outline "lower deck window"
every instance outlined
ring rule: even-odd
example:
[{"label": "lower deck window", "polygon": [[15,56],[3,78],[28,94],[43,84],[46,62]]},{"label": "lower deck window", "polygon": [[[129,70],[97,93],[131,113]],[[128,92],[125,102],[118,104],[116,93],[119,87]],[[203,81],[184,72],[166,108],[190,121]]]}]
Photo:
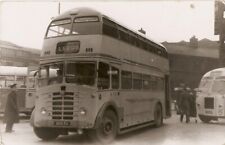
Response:
[{"label": "lower deck window", "polygon": [[122,81],[121,83],[122,89],[132,89],[132,73],[127,71],[122,71],[121,75],[122,79],[121,77]]},{"label": "lower deck window", "polygon": [[79,62],[81,63],[68,63],[67,65],[66,78],[66,82],[69,83],[73,83],[81,85],[88,85],[93,86],[95,82],[95,64],[93,63],[85,63]]},{"label": "lower deck window", "polygon": [[133,89],[142,89],[142,75],[137,73],[133,73]]},{"label": "lower deck window", "polygon": [[98,85],[97,83],[98,89],[109,89],[110,83],[110,77],[108,71],[109,73],[109,65],[105,63],[100,62],[99,64],[98,75]]}]

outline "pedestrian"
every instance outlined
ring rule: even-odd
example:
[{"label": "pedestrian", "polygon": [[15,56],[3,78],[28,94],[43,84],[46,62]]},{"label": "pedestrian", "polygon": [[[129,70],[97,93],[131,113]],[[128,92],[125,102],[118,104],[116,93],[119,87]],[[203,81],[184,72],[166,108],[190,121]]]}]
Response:
[{"label": "pedestrian", "polygon": [[19,121],[19,116],[18,112],[17,97],[16,88],[16,84],[14,84],[10,86],[10,93],[8,94],[6,103],[4,117],[4,121],[6,124],[5,132],[9,133],[14,131],[12,130],[14,123],[20,122]]},{"label": "pedestrian", "polygon": [[189,92],[190,102],[190,117],[194,117],[195,118],[195,122],[197,123],[197,119],[196,116],[197,118],[196,105],[196,95],[194,90],[192,88]]},{"label": "pedestrian", "polygon": [[178,87],[176,89],[176,100],[177,114],[181,114],[181,101],[182,97],[181,99],[182,95],[182,94],[185,88],[185,84],[184,83],[180,83]]},{"label": "pedestrian", "polygon": [[186,118],[186,123],[189,123],[190,121],[190,108],[191,98],[189,92],[190,88],[186,87],[183,89],[182,90],[180,94],[180,122],[184,121],[183,120],[184,115]]}]

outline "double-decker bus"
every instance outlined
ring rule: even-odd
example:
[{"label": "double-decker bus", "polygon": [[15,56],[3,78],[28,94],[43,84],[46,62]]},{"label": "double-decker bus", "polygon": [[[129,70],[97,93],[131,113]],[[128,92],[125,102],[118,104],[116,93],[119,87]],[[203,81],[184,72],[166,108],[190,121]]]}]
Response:
[{"label": "double-decker bus", "polygon": [[103,142],[112,140],[119,134],[153,124],[157,126],[161,126],[164,118],[170,117],[169,75],[169,62],[166,48],[162,45],[153,41],[121,24],[101,13],[88,8],[77,8],[64,13],[52,20],[47,29],[41,54],[40,65],[38,76],[37,98],[35,102],[35,108],[32,114],[31,123],[37,136],[44,140],[54,139],[60,135],[73,131],[80,133],[85,133]]},{"label": "double-decker bus", "polygon": [[196,103],[198,116],[199,116],[200,120],[207,123],[211,121],[212,120],[218,120],[218,118],[225,118],[225,68],[219,68],[210,71],[203,75],[198,88],[196,89],[197,91],[196,95],[197,95]]},{"label": "double-decker bus", "polygon": [[33,94],[28,94],[29,91],[26,90],[30,90],[30,87],[26,88],[32,83],[27,79],[30,78],[29,80],[33,79],[35,77],[28,75],[30,74],[29,67],[25,67],[7,66],[0,66],[0,112],[3,113],[4,111],[6,100],[7,97],[10,91],[10,90],[9,86],[15,83],[17,84],[17,91],[18,99],[17,97],[18,102],[19,112],[28,115],[30,115],[33,107],[34,107],[34,101],[35,95]]}]

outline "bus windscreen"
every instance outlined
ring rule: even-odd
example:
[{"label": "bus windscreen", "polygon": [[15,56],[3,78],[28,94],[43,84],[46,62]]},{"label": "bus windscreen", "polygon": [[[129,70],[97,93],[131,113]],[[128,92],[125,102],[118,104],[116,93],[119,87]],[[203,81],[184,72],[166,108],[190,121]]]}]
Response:
[{"label": "bus windscreen", "polygon": [[[56,37],[70,35],[79,35],[96,34],[101,34],[102,30],[101,29],[101,24],[98,17],[96,16],[90,16],[88,17],[80,17],[74,18],[73,23],[72,25],[71,20],[71,19],[56,20],[51,22],[50,26],[49,26],[46,34],[46,38]],[[72,27],[72,32],[71,29],[71,25]]]},{"label": "bus windscreen", "polygon": [[51,23],[48,29],[46,37],[48,38],[53,37],[62,36],[69,35],[71,30],[71,19],[66,19],[62,20],[59,20],[51,22]]},{"label": "bus windscreen", "polygon": [[221,94],[225,94],[225,86],[224,88],[225,84],[225,79],[216,79],[213,84],[212,87],[212,92],[217,92]]},{"label": "bus windscreen", "polygon": [[40,88],[41,87],[48,85],[54,84],[58,84],[62,83],[63,75],[63,63],[54,63],[56,64],[52,64],[41,67],[39,73],[39,78],[38,82]]},{"label": "bus windscreen", "polygon": [[210,88],[213,81],[213,78],[211,77],[206,77],[202,79],[200,83],[199,88],[199,89],[203,90],[201,89],[205,90],[203,89],[209,89]]},{"label": "bus windscreen", "polygon": [[93,86],[95,82],[95,76],[96,68],[95,63],[88,63],[90,62],[85,63],[81,62],[75,62],[77,63],[70,62],[72,63],[67,63],[66,78],[66,82],[69,83],[74,83],[80,85],[86,85]]}]

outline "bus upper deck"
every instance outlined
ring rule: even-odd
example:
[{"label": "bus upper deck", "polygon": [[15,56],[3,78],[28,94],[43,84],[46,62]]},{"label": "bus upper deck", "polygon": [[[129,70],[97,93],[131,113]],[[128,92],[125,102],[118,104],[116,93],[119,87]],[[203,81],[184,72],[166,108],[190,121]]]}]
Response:
[{"label": "bus upper deck", "polygon": [[41,55],[41,59],[40,63],[45,63],[46,59],[48,61],[55,59],[53,58],[59,59],[60,57],[65,59],[64,56],[70,57],[89,56],[97,55],[102,56],[109,56],[112,58],[116,58],[122,61],[127,61],[128,63],[132,63],[146,65],[153,67],[158,67],[158,65],[161,65],[160,69],[165,72],[169,73],[168,62],[168,55],[165,47],[160,44],[145,37],[139,34],[116,22],[110,18],[96,11],[84,8],[86,9],[75,9],[65,13],[55,18],[50,24],[46,33],[43,47]]}]

